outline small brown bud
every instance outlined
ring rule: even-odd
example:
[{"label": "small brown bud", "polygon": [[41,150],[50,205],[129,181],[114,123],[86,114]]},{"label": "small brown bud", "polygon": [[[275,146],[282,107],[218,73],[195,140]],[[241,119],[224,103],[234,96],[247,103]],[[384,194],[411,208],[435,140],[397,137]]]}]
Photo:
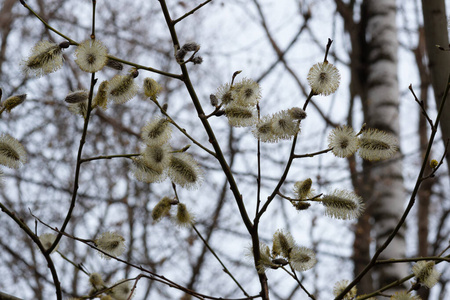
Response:
[{"label": "small brown bud", "polygon": [[123,70],[123,65],[119,62],[114,60],[108,59],[106,65],[106,66],[119,71]]},{"label": "small brown bud", "polygon": [[225,113],[225,111],[223,110],[218,110],[215,114],[215,116],[219,117],[220,116],[224,115]]},{"label": "small brown bud", "polygon": [[79,91],[75,91],[68,94],[65,99],[65,102],[72,104],[79,103],[83,102],[88,99],[88,92],[85,90],[77,90]]},{"label": "small brown bud", "polygon": [[184,44],[181,49],[182,50],[187,51],[185,52],[198,51],[200,49],[200,45],[194,42],[191,42]]},{"label": "small brown bud", "polygon": [[203,58],[200,56],[196,56],[198,57],[194,57],[192,60],[192,61],[194,65],[201,64],[203,62]]},{"label": "small brown bud", "polygon": [[298,210],[304,210],[308,209],[311,205],[310,203],[302,201],[300,201],[295,204],[295,208]]},{"label": "small brown bud", "polygon": [[218,105],[218,101],[217,97],[213,94],[211,94],[210,97],[210,102],[212,106],[216,107]]},{"label": "small brown bud", "polygon": [[69,47],[71,44],[70,42],[66,41],[65,42],[61,42],[59,45],[59,46],[61,49],[65,49]]},{"label": "small brown bud", "polygon": [[188,53],[185,50],[181,49],[177,51],[175,56],[177,61],[177,62],[181,62],[183,61],[185,56]]},{"label": "small brown bud", "polygon": [[130,75],[131,74],[133,78],[137,78],[139,74],[139,71],[137,69],[133,69],[130,71]]},{"label": "small brown bud", "polygon": [[283,266],[288,264],[287,260],[286,260],[282,258],[276,258],[278,259],[274,259],[273,258],[272,263],[279,265],[282,265]]},{"label": "small brown bud", "polygon": [[288,110],[288,111],[290,115],[293,119],[300,120],[301,120],[305,119],[307,115],[305,111],[302,109],[298,107],[294,107]]}]

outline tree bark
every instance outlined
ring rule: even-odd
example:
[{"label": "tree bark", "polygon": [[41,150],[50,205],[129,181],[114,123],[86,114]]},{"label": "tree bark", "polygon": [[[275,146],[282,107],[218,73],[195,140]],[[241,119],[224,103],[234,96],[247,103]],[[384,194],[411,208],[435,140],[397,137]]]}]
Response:
[{"label": "tree bark", "polygon": [[[422,7],[424,22],[426,49],[428,54],[429,68],[431,76],[431,81],[433,88],[437,107],[439,108],[445,91],[450,70],[450,52],[439,50],[435,45],[440,45],[445,48],[449,48],[449,43],[445,3],[445,0],[422,0]],[[440,124],[444,144],[450,137],[450,102],[447,98]],[[446,160],[449,172],[450,174],[450,153],[447,153]]]},{"label": "tree bark", "polygon": [[[365,120],[369,128],[376,128],[390,133],[399,138],[399,109],[398,66],[397,62],[398,42],[396,26],[396,0],[384,0],[376,1],[364,0],[362,8],[367,16],[366,39],[366,50],[363,54],[365,58],[367,74],[366,84],[365,88],[367,92],[366,97],[362,97]],[[402,173],[402,165],[399,152],[394,159],[386,163],[374,163],[364,162],[363,167],[364,173],[369,174],[368,178],[369,184],[363,186],[370,187],[362,192],[369,206],[373,219],[373,232],[377,248],[383,243],[396,225],[402,214],[405,200],[404,187]],[[381,287],[407,275],[407,266],[403,264],[386,264],[375,269],[375,287]],[[380,259],[404,257],[406,248],[404,234],[404,230],[401,230],[385,251],[380,255]]]}]

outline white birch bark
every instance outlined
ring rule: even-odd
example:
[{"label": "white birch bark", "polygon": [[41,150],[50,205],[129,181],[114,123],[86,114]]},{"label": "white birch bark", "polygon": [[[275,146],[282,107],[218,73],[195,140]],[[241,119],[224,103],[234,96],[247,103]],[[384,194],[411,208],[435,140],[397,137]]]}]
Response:
[{"label": "white birch bark", "polygon": [[[369,128],[377,128],[391,133],[399,138],[399,98],[397,54],[398,46],[396,19],[396,0],[382,0],[372,1],[366,1],[368,16],[366,32],[367,51],[367,79],[366,86],[367,96],[365,106],[366,121]],[[382,164],[368,164],[365,169],[370,172],[371,190],[366,196],[370,197],[366,200],[370,206],[374,221],[373,226],[377,247],[383,243],[396,225],[404,210],[405,196],[402,173],[402,161],[398,159]],[[388,264],[376,269],[376,276],[378,285],[382,286],[407,275],[407,266],[403,264]],[[397,236],[382,254],[380,259],[404,257],[406,248],[404,234],[401,230]],[[401,153],[397,153],[398,158]]]}]

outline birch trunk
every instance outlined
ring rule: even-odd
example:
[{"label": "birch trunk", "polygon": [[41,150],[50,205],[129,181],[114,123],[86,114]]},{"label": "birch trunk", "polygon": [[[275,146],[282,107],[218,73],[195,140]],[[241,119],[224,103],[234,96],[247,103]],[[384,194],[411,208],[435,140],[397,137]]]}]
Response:
[{"label": "birch trunk", "polygon": [[[399,94],[397,64],[398,43],[396,25],[396,0],[382,0],[376,1],[366,0],[362,3],[367,15],[365,56],[366,70],[365,94],[362,98],[365,120],[369,128],[376,128],[392,133],[399,139]],[[372,163],[364,162],[363,168],[368,180],[363,193],[373,219],[373,233],[377,247],[383,243],[396,225],[404,210],[405,197],[402,173],[402,163],[399,158],[401,153],[397,153],[396,158],[386,163]],[[374,279],[376,287],[380,287],[407,275],[407,266],[403,264],[386,264],[375,269]],[[382,254],[379,259],[405,257],[405,240],[403,229]]]}]

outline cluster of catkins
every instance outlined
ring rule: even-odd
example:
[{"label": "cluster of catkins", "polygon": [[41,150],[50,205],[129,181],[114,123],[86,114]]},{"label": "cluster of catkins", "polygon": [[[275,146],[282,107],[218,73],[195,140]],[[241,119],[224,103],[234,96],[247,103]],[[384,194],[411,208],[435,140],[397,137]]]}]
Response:
[{"label": "cluster of catkins", "polygon": [[296,244],[291,234],[282,230],[278,230],[274,233],[273,238],[272,249],[267,245],[261,242],[260,245],[260,252],[261,258],[258,265],[258,272],[264,273],[267,268],[276,269],[283,267],[289,264],[295,271],[305,271],[311,269],[316,263],[316,258],[313,250]]},{"label": "cluster of catkins", "polygon": [[82,298],[71,298],[68,300],[73,300],[89,298],[90,299],[97,298],[101,300],[124,300],[131,299],[134,294],[134,288],[131,280],[123,279],[118,281],[113,284],[106,284],[103,279],[100,273],[92,272],[94,273],[89,274],[89,283],[91,287],[87,295]]},{"label": "cluster of catkins", "polygon": [[[170,119],[163,117],[156,117],[142,128],[142,139],[146,146],[141,155],[133,159],[133,174],[138,180],[146,182],[160,182],[169,177],[175,183],[186,188],[193,188],[199,185],[202,178],[202,173],[198,164],[191,156],[183,151],[173,151],[168,142],[171,136]],[[126,75],[117,74],[109,80],[101,82],[96,93],[92,98],[91,109],[99,107],[105,110],[109,101],[118,104],[126,103],[137,94],[139,87],[134,80],[139,74],[138,69],[132,68]],[[62,49],[68,48],[71,44],[67,42],[57,44],[46,41],[41,41],[35,45],[30,56],[23,63],[25,73],[41,76],[55,71],[61,68],[63,63]],[[75,51],[75,61],[81,70],[91,73],[98,72],[106,66],[119,70],[124,67],[116,61],[109,59],[106,47],[100,41],[91,39],[78,44]],[[89,92],[85,90],[77,90],[68,94],[65,99],[69,106],[70,111],[86,118],[88,111]],[[153,78],[144,78],[143,88],[145,96],[156,102],[162,88]],[[179,55],[180,59],[187,53],[191,51],[197,53],[200,47],[194,43],[189,43],[182,47],[183,53]]]},{"label": "cluster of catkins", "polygon": [[187,147],[181,150],[174,151],[168,142],[171,136],[172,129],[171,124],[169,119],[165,117],[156,117],[142,128],[141,136],[146,146],[139,157],[133,158],[133,175],[140,181],[151,183],[154,182],[160,182],[169,177],[171,181],[185,188],[190,189],[197,187],[202,180],[203,174],[197,162],[189,154],[184,151]]},{"label": "cluster of catkins", "polygon": [[[440,276],[440,272],[436,270],[434,261],[428,261],[422,260],[415,263],[412,267],[412,274],[414,277],[415,282],[412,286],[417,286],[422,285],[428,288],[430,288],[435,285],[438,281]],[[412,291],[416,289],[414,287],[407,291],[399,291],[390,296],[390,300],[421,300],[420,296],[416,295],[413,295]],[[336,282],[333,289],[333,295],[336,297],[342,293],[346,289],[350,282],[347,280],[341,280]],[[357,290],[356,286],[353,286],[350,291],[345,294],[343,298],[344,300],[348,300],[359,299],[357,295]],[[369,298],[369,300],[375,300],[375,297]]]},{"label": "cluster of catkins", "polygon": [[263,142],[276,142],[289,139],[299,132],[299,121],[305,118],[306,114],[303,109],[296,107],[287,110],[283,110],[272,115],[268,115],[258,119],[257,106],[261,97],[261,90],[258,83],[248,78],[245,78],[235,83],[225,84],[219,87],[216,93],[210,96],[211,103],[216,109],[216,115],[223,114],[226,116],[230,125],[236,127],[252,127],[254,136]]}]

